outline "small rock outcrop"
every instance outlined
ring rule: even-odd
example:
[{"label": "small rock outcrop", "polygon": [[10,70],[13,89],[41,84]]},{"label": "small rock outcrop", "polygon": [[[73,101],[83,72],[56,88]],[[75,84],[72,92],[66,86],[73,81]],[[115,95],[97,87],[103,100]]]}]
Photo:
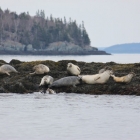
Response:
[{"label": "small rock outcrop", "polygon": [[87,45],[87,46],[82,47],[71,42],[66,42],[68,41],[62,42],[62,41],[50,43],[47,48],[41,49],[34,49],[32,45],[31,44],[27,45],[24,45],[20,43],[12,41],[8,41],[4,43],[3,43],[2,47],[0,44],[0,54],[20,54],[20,55],[24,54],[41,55],[47,55],[45,54],[52,55],[109,55],[109,53],[107,53],[104,51],[99,51],[96,47],[92,47]]},{"label": "small rock outcrop", "polygon": [[[81,70],[81,75],[92,74],[97,74],[100,69],[106,67],[104,66],[108,66],[112,68],[114,72],[114,74],[118,76],[122,76],[127,74],[131,71],[135,72],[136,76],[134,77],[130,83],[126,84],[120,83],[116,83],[114,82],[112,77],[110,77],[109,81],[105,84],[100,84],[90,85],[82,83],[83,84],[78,85],[75,87],[65,87],[53,88],[53,90],[57,92],[55,93],[64,92],[68,93],[95,94],[105,94],[132,95],[140,95],[140,74],[139,76],[140,70],[140,63],[128,64],[118,64],[113,62],[105,63],[93,63],[95,62],[90,63],[82,62],[78,62],[74,60],[64,60],[56,62],[48,60],[44,61],[20,62],[22,61],[16,60],[12,60],[9,64],[16,68],[19,73],[11,73],[10,77],[4,74],[0,74],[0,85],[1,85],[0,89],[0,93],[22,93],[20,94],[26,93],[30,93],[37,92],[43,89],[39,86],[41,79],[45,74],[39,75],[30,75],[29,73],[33,72],[32,71],[33,66],[34,66],[41,63],[42,64],[49,66],[50,70],[50,71],[47,75],[53,76],[54,80],[54,81],[61,78],[68,76],[66,68],[67,68],[67,64],[71,62],[72,63],[79,66]],[[4,60],[0,60],[0,66],[2,65],[1,63],[4,63]],[[48,88],[46,87],[42,87],[46,89]]]}]

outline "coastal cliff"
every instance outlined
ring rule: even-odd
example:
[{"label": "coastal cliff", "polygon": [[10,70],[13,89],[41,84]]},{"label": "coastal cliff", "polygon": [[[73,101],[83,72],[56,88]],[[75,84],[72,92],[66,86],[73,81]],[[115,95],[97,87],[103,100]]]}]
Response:
[{"label": "coastal cliff", "polygon": [[97,47],[92,47],[88,45],[82,47],[71,42],[64,41],[64,42],[61,41],[50,43],[47,48],[41,49],[34,49],[32,45],[31,44],[27,45],[26,46],[20,43],[11,41],[6,41],[8,42],[3,43],[3,46],[0,45],[0,54],[4,54],[17,55],[49,55],[109,55],[111,54],[104,52],[106,51],[101,51],[96,48]]},{"label": "coastal cliff", "polygon": [[[102,68],[106,66],[110,66],[113,70],[115,75],[120,76],[126,75],[127,74],[131,71],[135,72],[136,76],[133,78],[131,82],[127,84],[123,84],[115,83],[112,78],[111,76],[109,80],[106,84],[101,84],[90,85],[82,83],[76,87],[66,87],[54,88],[52,89],[56,91],[56,93],[64,92],[68,93],[89,94],[106,94],[113,95],[111,94],[126,95],[140,95],[140,77],[139,73],[140,69],[140,63],[128,64],[118,64],[113,62],[105,63],[96,63],[94,62],[90,63],[82,62],[78,62],[74,60],[64,60],[56,62],[48,60],[44,61],[23,62],[22,62],[18,60],[12,60],[8,63],[17,69],[16,70],[20,73],[13,73],[12,72],[10,76],[0,74],[0,82],[1,86],[0,89],[0,93],[22,93],[20,94],[38,92],[43,89],[39,86],[41,79],[44,75],[34,75],[32,76],[28,74],[34,71],[31,69],[36,65],[41,63],[46,65],[50,68],[50,72],[47,74],[54,78],[54,80],[60,79],[60,78],[68,76],[66,69],[68,63],[70,62],[77,65],[81,68],[81,75],[92,74],[96,74]],[[1,60],[0,61],[0,66],[6,63],[5,61]]]}]

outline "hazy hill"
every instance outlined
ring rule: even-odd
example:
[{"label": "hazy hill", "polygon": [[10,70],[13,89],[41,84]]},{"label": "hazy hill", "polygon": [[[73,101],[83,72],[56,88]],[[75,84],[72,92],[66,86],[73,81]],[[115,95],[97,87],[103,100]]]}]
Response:
[{"label": "hazy hill", "polygon": [[111,46],[104,49],[104,51],[108,52],[109,53],[140,53],[140,43],[129,43],[127,44],[120,44]]}]

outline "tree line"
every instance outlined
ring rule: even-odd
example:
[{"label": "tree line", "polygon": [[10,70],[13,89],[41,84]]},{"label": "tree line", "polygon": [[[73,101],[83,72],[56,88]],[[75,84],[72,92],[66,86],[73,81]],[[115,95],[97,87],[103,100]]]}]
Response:
[{"label": "tree line", "polygon": [[32,44],[34,48],[38,49],[42,49],[47,47],[50,43],[61,41],[64,41],[71,42],[80,46],[83,47],[87,45],[90,45],[90,40],[87,32],[84,26],[84,22],[81,22],[83,23],[79,25],[76,23],[76,19],[75,21],[71,20],[71,18],[67,21],[65,17],[63,19],[59,18],[54,18],[51,14],[49,17],[45,18],[45,14],[44,10],[39,10],[37,11],[35,16],[30,16],[29,12],[25,12],[18,14],[15,12],[9,12],[11,11],[7,9],[3,11],[0,7],[0,44],[5,41],[10,40],[21,43],[25,45]]}]

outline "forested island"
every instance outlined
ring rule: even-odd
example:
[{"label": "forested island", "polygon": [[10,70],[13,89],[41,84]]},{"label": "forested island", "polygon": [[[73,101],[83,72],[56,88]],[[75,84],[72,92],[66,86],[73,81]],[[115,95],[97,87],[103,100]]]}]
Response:
[{"label": "forested island", "polygon": [[83,21],[82,24],[78,25],[74,19],[74,22],[71,18],[68,20],[66,20],[65,16],[62,20],[62,18],[54,18],[51,14],[50,16],[46,18],[45,13],[42,9],[37,11],[35,16],[30,16],[29,12],[24,12],[20,14],[18,14],[15,12],[11,12],[7,9],[3,11],[0,7],[0,54],[38,54],[63,55],[67,55],[71,54],[75,55],[102,54],[109,54],[104,51],[100,51],[95,47],[91,47],[90,44],[90,39],[84,25]]}]

